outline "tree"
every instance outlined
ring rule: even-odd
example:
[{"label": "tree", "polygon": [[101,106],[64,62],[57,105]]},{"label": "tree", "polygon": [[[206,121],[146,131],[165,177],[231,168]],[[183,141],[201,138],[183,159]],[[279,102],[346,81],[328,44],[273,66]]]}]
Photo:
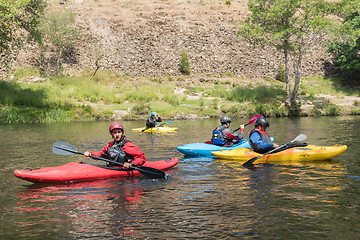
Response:
[{"label": "tree", "polygon": [[[331,12],[331,4],[323,0],[249,0],[248,7],[251,13],[245,20],[240,22],[238,35],[242,36],[249,41],[258,44],[274,45],[279,50],[283,52],[284,58],[285,70],[286,90],[287,94],[285,102],[286,106],[292,111],[297,111],[299,107],[297,100],[299,89],[301,74],[301,65],[308,46],[312,43],[313,36],[320,33],[329,33],[331,29],[335,26],[336,20],[327,17]],[[293,59],[294,79],[294,87],[291,86],[289,70],[290,58]]]},{"label": "tree", "polygon": [[331,41],[328,45],[328,52],[334,55],[335,61],[335,66],[344,74],[348,75],[357,80],[360,80],[360,13],[360,5],[359,0],[355,2],[351,0],[349,1],[342,1],[336,4],[334,13],[343,19],[342,25],[343,32],[342,30],[341,38]]},{"label": "tree", "polygon": [[43,51],[52,53],[55,60],[55,71],[57,75],[60,71],[62,63],[62,59],[66,57],[65,54],[71,52],[73,47],[74,47],[79,36],[79,32],[75,26],[75,15],[71,9],[68,9],[63,11],[57,12],[49,12],[42,25],[42,31],[44,40]]},{"label": "tree", "polygon": [[17,57],[13,53],[22,46],[24,42],[28,42],[32,41],[41,42],[41,36],[39,26],[42,17],[46,6],[46,0],[1,0],[0,3],[0,58],[0,66],[7,66],[12,56]]}]

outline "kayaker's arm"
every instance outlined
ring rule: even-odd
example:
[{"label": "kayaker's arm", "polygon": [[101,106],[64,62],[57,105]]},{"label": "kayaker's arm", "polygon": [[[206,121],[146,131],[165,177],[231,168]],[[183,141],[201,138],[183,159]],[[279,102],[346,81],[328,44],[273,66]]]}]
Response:
[{"label": "kayaker's arm", "polygon": [[91,152],[86,151],[85,153],[84,151],[84,156],[85,156],[89,158],[90,155],[95,156],[101,156],[106,153],[109,148],[114,144],[114,141],[110,142],[102,149],[102,150],[98,152],[94,152],[93,148],[91,151]]},{"label": "kayaker's arm", "polygon": [[139,166],[143,165],[146,161],[146,158],[144,154],[141,149],[131,142],[127,142],[124,146],[123,149],[129,159],[132,159],[132,165],[135,166]]}]

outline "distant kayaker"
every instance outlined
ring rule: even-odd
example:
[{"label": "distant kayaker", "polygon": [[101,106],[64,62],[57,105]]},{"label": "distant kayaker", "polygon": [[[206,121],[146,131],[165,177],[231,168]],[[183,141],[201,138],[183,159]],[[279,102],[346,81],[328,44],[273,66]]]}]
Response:
[{"label": "distant kayaker", "polygon": [[150,128],[155,127],[157,126],[157,122],[161,122],[162,120],[160,116],[155,112],[151,112],[151,116],[147,119],[146,124],[146,128]]},{"label": "distant kayaker", "polygon": [[240,133],[236,133],[232,130],[229,127],[231,122],[231,118],[229,116],[225,115],[223,116],[222,116],[220,120],[221,126],[218,127],[213,130],[212,141],[213,145],[226,146],[231,146],[234,144],[236,144],[243,138],[244,134],[244,125],[240,125]]},{"label": "distant kayaker", "polygon": [[138,147],[126,138],[124,134],[124,128],[122,124],[117,122],[113,122],[109,127],[109,131],[114,141],[108,143],[102,150],[98,152],[94,152],[92,149],[91,152],[86,152],[83,154],[87,157],[91,156],[90,155],[103,157],[113,161],[119,162],[124,168],[128,168],[132,166],[136,167],[142,165],[147,161],[144,154],[139,147]]},{"label": "distant kayaker", "polygon": [[268,134],[267,135],[266,130],[269,126],[269,122],[264,118],[258,118],[255,124],[255,128],[253,129],[249,132],[249,136],[248,138],[250,146],[254,149],[255,152],[260,153],[265,153],[275,148],[279,147],[278,145],[273,143],[270,138]]}]

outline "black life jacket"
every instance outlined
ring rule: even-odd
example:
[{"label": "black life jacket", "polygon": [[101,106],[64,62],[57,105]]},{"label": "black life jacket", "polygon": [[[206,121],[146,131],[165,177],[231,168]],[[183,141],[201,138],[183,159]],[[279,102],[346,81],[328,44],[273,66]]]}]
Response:
[{"label": "black life jacket", "polygon": [[128,159],[124,150],[123,149],[123,148],[126,143],[131,141],[127,140],[125,136],[118,142],[114,142],[114,143],[106,152],[106,154],[107,158],[111,160],[119,163],[122,165],[126,162],[128,162]]},{"label": "black life jacket", "polygon": [[251,136],[255,131],[259,133],[263,141],[268,143],[273,144],[272,141],[266,132],[262,131],[259,129],[253,129],[249,132],[249,136],[248,140],[250,145],[254,150],[255,152],[260,153],[264,153],[271,149],[266,150],[264,149],[259,148],[258,146],[251,141]]},{"label": "black life jacket", "polygon": [[222,131],[227,127],[224,126],[220,126],[216,128],[213,131],[212,139],[212,143],[215,145],[222,146],[226,144],[225,138]]}]

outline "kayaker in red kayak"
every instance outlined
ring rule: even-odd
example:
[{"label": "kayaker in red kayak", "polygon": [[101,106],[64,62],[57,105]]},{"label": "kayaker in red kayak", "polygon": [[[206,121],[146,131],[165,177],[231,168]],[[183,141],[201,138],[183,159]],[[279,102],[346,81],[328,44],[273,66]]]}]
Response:
[{"label": "kayaker in red kayak", "polygon": [[109,127],[109,131],[114,141],[108,143],[102,150],[98,152],[94,152],[92,149],[91,152],[85,152],[84,155],[88,157],[91,155],[98,156],[112,160],[120,163],[124,168],[128,168],[132,166],[136,167],[145,164],[146,160],[145,156],[141,149],[134,144],[125,137],[124,132],[124,128],[122,124],[117,122],[113,122]]},{"label": "kayaker in red kayak", "polygon": [[155,112],[151,112],[151,116],[147,119],[146,124],[146,128],[150,128],[155,127],[157,126],[157,122],[161,122],[162,120],[160,116]]},{"label": "kayaker in red kayak", "polygon": [[231,122],[231,118],[229,116],[225,115],[223,116],[222,116],[220,120],[221,126],[218,127],[213,130],[212,142],[214,145],[225,146],[231,146],[234,144],[236,144],[243,138],[244,134],[244,125],[240,125],[240,133],[236,133],[232,130],[229,127]]},{"label": "kayaker in red kayak", "polygon": [[275,148],[279,147],[279,145],[273,143],[270,138],[268,134],[267,135],[266,130],[269,126],[269,122],[264,118],[258,118],[255,124],[255,128],[250,131],[249,134],[248,140],[250,145],[256,153],[265,153]]}]

